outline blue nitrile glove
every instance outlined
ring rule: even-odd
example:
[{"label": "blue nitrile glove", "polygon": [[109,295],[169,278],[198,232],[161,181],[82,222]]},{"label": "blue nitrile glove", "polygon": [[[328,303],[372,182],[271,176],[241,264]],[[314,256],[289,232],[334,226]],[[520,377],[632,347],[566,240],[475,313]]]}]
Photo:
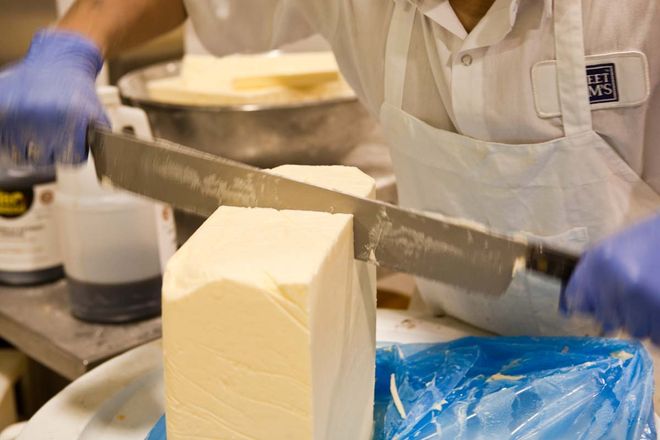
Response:
[{"label": "blue nitrile glove", "polygon": [[585,254],[562,295],[561,310],[568,313],[575,312],[585,313],[593,316],[601,323],[605,331],[612,331],[622,328],[635,337],[642,338],[650,337],[655,344],[660,345],[660,216],[656,216],[624,231],[613,237],[606,240]]},{"label": "blue nitrile glove", "polygon": [[95,79],[103,64],[102,55],[94,43],[80,35],[63,31],[47,30],[38,32],[34,37],[27,55],[23,60],[0,73],[0,154],[19,164],[45,165],[55,162],[77,163],[85,160],[87,153],[85,141],[87,126],[91,122],[110,125],[96,93]]}]

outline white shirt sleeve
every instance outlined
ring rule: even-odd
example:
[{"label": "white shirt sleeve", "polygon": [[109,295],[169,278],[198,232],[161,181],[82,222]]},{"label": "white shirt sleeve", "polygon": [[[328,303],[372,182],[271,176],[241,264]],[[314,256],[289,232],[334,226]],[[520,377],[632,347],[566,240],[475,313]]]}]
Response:
[{"label": "white shirt sleeve", "polygon": [[336,12],[330,11],[337,8],[334,1],[322,0],[185,0],[186,7],[197,35],[207,50],[219,56],[237,52],[247,53],[268,51],[305,38],[317,33],[323,34],[333,28],[336,18]]}]

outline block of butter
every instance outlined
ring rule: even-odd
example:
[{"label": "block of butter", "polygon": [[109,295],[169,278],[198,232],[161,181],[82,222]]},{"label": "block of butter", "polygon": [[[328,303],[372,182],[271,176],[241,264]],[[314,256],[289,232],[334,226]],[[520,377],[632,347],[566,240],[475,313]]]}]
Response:
[{"label": "block of butter", "polygon": [[334,56],[331,52],[311,52],[307,53],[286,53],[247,55],[235,55],[219,58],[207,55],[186,55],[183,59],[179,76],[149,81],[147,85],[149,96],[155,100],[174,103],[197,105],[221,105],[294,103],[304,101],[354,96],[353,92],[340,75]]},{"label": "block of butter", "polygon": [[[365,440],[371,437],[374,395],[376,290],[375,269],[353,258],[352,216],[343,214],[220,207],[199,229],[168,263],[163,286],[163,337],[166,395],[167,435],[169,440],[215,439],[322,440]],[[277,174],[366,197],[374,195],[374,180],[356,169],[345,167],[284,166],[273,170]]]}]

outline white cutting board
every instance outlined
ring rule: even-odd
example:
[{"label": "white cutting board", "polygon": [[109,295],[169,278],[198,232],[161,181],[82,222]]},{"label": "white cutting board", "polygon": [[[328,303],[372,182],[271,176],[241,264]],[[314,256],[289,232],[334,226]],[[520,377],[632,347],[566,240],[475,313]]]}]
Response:
[{"label": "white cutting board", "polygon": [[164,412],[164,388],[162,370],[162,354],[160,341],[156,341],[130,351],[101,365],[74,382],[52,399],[35,414],[19,436],[19,440],[144,440],[151,429]]},{"label": "white cutting board", "polygon": [[[20,440],[143,440],[164,412],[164,392],[161,341],[155,341],[130,351],[107,362],[78,379],[52,399],[33,416],[19,437]],[[467,336],[482,336],[486,333],[450,318],[424,318],[402,311],[378,310],[377,340],[382,342],[417,343],[445,342]],[[655,425],[660,427],[660,418]]]}]

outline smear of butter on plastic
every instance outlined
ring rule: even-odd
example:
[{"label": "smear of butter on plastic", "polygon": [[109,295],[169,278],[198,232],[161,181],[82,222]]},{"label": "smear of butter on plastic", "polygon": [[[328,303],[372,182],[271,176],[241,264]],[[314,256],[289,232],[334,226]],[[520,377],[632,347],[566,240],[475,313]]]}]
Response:
[{"label": "smear of butter on plastic", "polygon": [[526,376],[522,375],[507,375],[499,373],[492,375],[491,377],[487,379],[487,382],[504,380],[515,381],[516,381],[520,380]]},{"label": "smear of butter on plastic", "polygon": [[432,409],[437,410],[438,412],[442,410],[444,405],[445,405],[448,403],[444,398],[442,401],[435,403],[432,407]]},{"label": "smear of butter on plastic", "polygon": [[390,381],[390,390],[394,404],[401,417],[405,420],[407,416],[406,414],[405,409],[398,393],[398,390],[396,384],[396,379],[394,374],[391,374]]},{"label": "smear of butter on plastic", "polygon": [[614,358],[620,359],[621,361],[625,361],[630,359],[634,357],[634,355],[623,350],[620,351],[611,353],[611,356]]}]

